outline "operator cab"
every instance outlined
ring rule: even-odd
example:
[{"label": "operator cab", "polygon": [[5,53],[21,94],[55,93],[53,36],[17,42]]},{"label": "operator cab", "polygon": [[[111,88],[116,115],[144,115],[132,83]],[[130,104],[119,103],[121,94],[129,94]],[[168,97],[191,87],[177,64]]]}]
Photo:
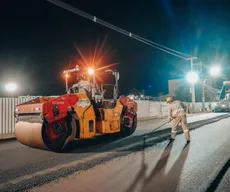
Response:
[{"label": "operator cab", "polygon": [[73,86],[69,88],[69,93],[86,93],[90,100],[95,102],[96,103],[102,103],[104,100],[104,91],[105,93],[104,89],[102,92],[100,89],[100,87],[96,86],[94,88],[94,86],[91,82],[87,81],[82,81],[78,82],[79,83],[73,85]]},{"label": "operator cab", "polygon": [[[95,78],[94,71],[92,75],[92,69],[90,69],[91,74],[90,74],[88,69],[88,75],[85,75],[85,73],[81,74],[77,73],[77,83],[73,84],[73,86],[69,88],[68,89],[67,93],[86,93],[92,104],[97,108],[114,108],[116,105],[116,100],[118,97],[118,87],[119,73],[116,71],[111,70],[107,70],[102,74],[97,74],[102,80],[101,84],[97,84]],[[63,73],[67,74],[73,72],[75,73],[80,71],[80,69],[77,65],[75,69],[65,70]],[[67,77],[66,79],[66,85],[68,88]],[[113,76],[113,78],[110,77]]]}]

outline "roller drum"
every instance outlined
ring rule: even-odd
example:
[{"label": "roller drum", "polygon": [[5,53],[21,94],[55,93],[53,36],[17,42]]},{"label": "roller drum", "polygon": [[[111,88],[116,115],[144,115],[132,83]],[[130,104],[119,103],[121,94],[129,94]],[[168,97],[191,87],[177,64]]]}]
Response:
[{"label": "roller drum", "polygon": [[15,135],[18,141],[23,144],[28,146],[36,148],[47,149],[47,148],[43,140],[42,133],[42,123],[32,123],[20,121],[16,123],[15,128]]},{"label": "roller drum", "polygon": [[76,134],[76,123],[74,119],[71,119],[68,124],[66,119],[62,120],[62,126],[60,127],[61,122],[56,122],[51,124],[39,123],[33,123],[24,121],[20,121],[16,123],[15,128],[15,135],[18,141],[23,144],[34,148],[45,149],[49,149],[54,151],[58,151],[63,150],[66,145],[75,138]]}]

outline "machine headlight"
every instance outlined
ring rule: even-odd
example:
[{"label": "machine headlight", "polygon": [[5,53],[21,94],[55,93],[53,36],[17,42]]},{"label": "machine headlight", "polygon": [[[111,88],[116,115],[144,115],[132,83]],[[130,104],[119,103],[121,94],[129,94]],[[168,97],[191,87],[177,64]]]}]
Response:
[{"label": "machine headlight", "polygon": [[[18,112],[21,110],[17,108],[15,108],[14,115],[15,118],[19,117],[18,116]],[[16,121],[17,123],[17,118]]]},{"label": "machine headlight", "polygon": [[38,106],[37,108],[36,106],[35,111],[40,111],[41,110]]},{"label": "machine headlight", "polygon": [[21,109],[15,108],[15,112],[19,112],[20,110]]}]

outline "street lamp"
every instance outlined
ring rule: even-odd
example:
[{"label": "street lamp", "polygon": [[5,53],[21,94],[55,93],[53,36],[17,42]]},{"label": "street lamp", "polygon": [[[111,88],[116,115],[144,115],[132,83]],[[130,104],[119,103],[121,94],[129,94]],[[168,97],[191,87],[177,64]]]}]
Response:
[{"label": "street lamp", "polygon": [[18,86],[14,83],[7,83],[5,86],[7,92],[12,93],[16,91],[17,87]]},{"label": "street lamp", "polygon": [[186,77],[187,81],[191,84],[190,90],[192,99],[192,111],[194,114],[195,110],[195,84],[198,80],[198,74],[196,72],[192,71],[191,71],[187,73]]},{"label": "street lamp", "polygon": [[[216,77],[220,75],[221,71],[221,67],[218,65],[214,66],[212,66],[209,71],[211,76],[212,77]],[[208,79],[204,79],[202,83],[202,109],[204,112],[205,108],[205,84],[207,80]],[[211,78],[212,80],[213,82],[213,78]]]},{"label": "street lamp", "polygon": [[94,69],[93,68],[89,68],[88,70],[88,74],[91,75],[95,74],[94,73]]},{"label": "street lamp", "polygon": [[189,83],[194,84],[198,81],[198,74],[196,72],[192,71],[191,71],[187,73],[186,78]]},{"label": "street lamp", "polygon": [[94,68],[90,67],[89,69],[88,67],[88,75],[89,75],[88,79],[90,80],[90,76],[94,77],[93,78],[93,81],[92,94],[93,99],[95,97],[96,89],[96,83],[95,72]]},{"label": "street lamp", "polygon": [[210,68],[210,72],[211,76],[214,76],[215,77],[219,75],[221,71],[221,70],[220,66],[213,66]]},{"label": "street lamp", "polygon": [[[95,83],[95,72],[94,68],[91,67],[87,69],[89,70],[87,71],[89,76],[94,76],[93,77],[93,83]],[[89,78],[90,78],[91,77],[89,77]]]}]

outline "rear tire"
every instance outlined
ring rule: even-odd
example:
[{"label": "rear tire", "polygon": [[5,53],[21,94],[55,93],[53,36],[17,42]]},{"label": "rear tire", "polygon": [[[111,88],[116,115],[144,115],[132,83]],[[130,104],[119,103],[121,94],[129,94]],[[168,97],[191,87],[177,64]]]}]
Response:
[{"label": "rear tire", "polygon": [[129,136],[133,134],[135,132],[137,125],[137,116],[135,116],[133,120],[133,126],[131,128],[124,125],[122,121],[121,124],[121,131],[120,132],[123,137]]},{"label": "rear tire", "polygon": [[[52,151],[58,152],[62,152],[63,149],[62,148],[65,142],[69,135],[71,135],[72,131],[71,123],[72,119],[72,116],[68,113],[66,118],[65,119],[64,124],[62,124],[63,133],[58,134],[60,135],[60,136],[53,140],[50,140],[48,135],[46,131],[48,127],[46,126],[49,126],[47,121],[44,121],[43,123],[42,134],[43,140],[46,146]],[[49,129],[54,129],[54,125],[53,123],[51,128],[50,126]],[[59,125],[56,122],[54,123],[57,125]]]}]

